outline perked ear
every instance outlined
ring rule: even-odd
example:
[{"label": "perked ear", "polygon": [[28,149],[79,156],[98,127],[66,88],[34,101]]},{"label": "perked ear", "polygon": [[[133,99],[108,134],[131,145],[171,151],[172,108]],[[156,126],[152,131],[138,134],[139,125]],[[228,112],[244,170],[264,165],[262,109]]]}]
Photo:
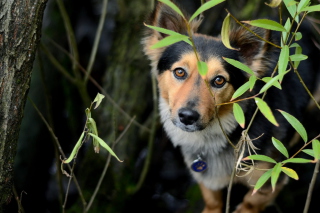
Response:
[{"label": "perked ear", "polygon": [[[163,28],[171,30],[177,32],[181,34],[187,35],[187,24],[181,15],[177,13],[164,3],[159,2],[151,15],[147,24],[154,26]],[[164,34],[148,28],[146,31],[145,36],[142,41],[144,53],[148,56],[151,61],[152,68],[155,72],[155,66],[153,66],[158,60],[165,48],[151,49],[152,44],[153,45],[162,39],[169,35]],[[195,33],[201,22],[200,20],[195,19],[190,23],[191,33]],[[189,15],[182,11],[187,21],[189,19]]]},{"label": "perked ear", "polygon": [[[243,27],[240,27],[231,31],[229,37],[231,46],[239,49],[240,61],[245,64],[253,70],[258,77],[264,76],[269,69],[272,64],[271,58],[269,54],[273,52],[276,52],[274,47],[256,36]],[[271,37],[271,31],[256,27],[249,27],[254,33],[258,35],[264,39],[268,41],[274,42]]]}]

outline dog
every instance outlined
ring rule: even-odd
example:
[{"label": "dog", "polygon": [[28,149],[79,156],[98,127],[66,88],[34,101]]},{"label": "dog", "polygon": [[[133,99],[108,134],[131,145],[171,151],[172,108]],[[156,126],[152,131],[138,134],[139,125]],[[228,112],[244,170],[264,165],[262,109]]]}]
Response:
[{"label": "dog", "polygon": [[[234,27],[230,33],[230,43],[236,50],[226,48],[219,37],[214,37],[197,33],[201,20],[195,18],[190,24],[195,45],[201,60],[208,64],[208,73],[201,77],[197,68],[197,59],[191,45],[183,41],[164,47],[156,49],[150,47],[169,35],[164,34],[148,28],[142,40],[143,50],[151,62],[152,74],[156,77],[159,91],[159,112],[163,126],[169,138],[175,146],[180,146],[185,162],[193,177],[199,184],[205,202],[204,213],[221,213],[224,207],[221,190],[229,184],[236,161],[235,152],[228,139],[235,145],[240,141],[243,130],[236,121],[233,114],[233,104],[227,104],[236,90],[242,85],[248,81],[248,74],[227,63],[223,57],[240,61],[252,69],[257,78],[270,77],[277,64],[279,53],[279,49],[257,37],[242,27]],[[279,126],[273,125],[258,111],[248,133],[257,153],[269,156],[278,162],[284,159],[282,154],[273,147],[271,139],[273,136],[287,145],[295,131],[276,109],[281,109],[300,119],[309,101],[309,97],[294,72],[290,71],[284,78],[281,85],[282,89],[271,87],[264,99],[272,110]],[[249,191],[245,196],[242,203],[238,205],[234,212],[241,213],[259,213],[272,203],[287,181],[286,176],[280,176],[274,192],[268,182],[252,196],[253,187],[261,175],[268,169],[272,168],[274,164],[258,161],[254,163],[255,169],[248,175],[239,174],[234,177],[233,182],[243,184],[249,187]],[[182,17],[164,3],[158,3],[147,22],[151,25],[168,29],[187,36],[188,29]],[[308,87],[313,89],[315,71],[319,65],[308,64],[304,60],[299,67],[300,74]],[[244,111],[246,122],[250,121],[256,109],[255,100],[251,98],[238,102]],[[281,40],[274,32],[256,27],[250,27],[251,30],[266,40],[276,43]],[[239,98],[242,99],[256,95],[265,83],[258,80],[252,91],[248,91]],[[250,156],[247,148],[243,156]],[[310,53],[311,49],[306,48],[306,56]],[[184,12],[185,18],[190,16]]]}]

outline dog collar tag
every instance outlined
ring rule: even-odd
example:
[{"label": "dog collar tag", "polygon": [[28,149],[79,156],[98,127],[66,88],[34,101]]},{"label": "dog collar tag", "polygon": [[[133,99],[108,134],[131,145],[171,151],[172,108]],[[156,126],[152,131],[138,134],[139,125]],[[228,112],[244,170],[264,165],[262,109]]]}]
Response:
[{"label": "dog collar tag", "polygon": [[206,170],[207,168],[207,163],[200,158],[202,157],[198,157],[198,159],[194,160],[191,166],[191,169],[196,172],[202,172]]}]

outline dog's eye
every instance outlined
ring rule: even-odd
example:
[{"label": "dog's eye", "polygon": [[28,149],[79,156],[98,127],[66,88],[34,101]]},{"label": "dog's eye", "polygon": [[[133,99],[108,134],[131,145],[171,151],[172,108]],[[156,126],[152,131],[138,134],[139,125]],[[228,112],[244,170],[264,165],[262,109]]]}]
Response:
[{"label": "dog's eye", "polygon": [[227,81],[226,80],[223,76],[217,76],[211,81],[211,85],[214,87],[220,88],[224,86]]},{"label": "dog's eye", "polygon": [[187,77],[187,73],[184,69],[180,68],[177,68],[173,70],[173,72],[174,76],[178,79],[185,79]]}]

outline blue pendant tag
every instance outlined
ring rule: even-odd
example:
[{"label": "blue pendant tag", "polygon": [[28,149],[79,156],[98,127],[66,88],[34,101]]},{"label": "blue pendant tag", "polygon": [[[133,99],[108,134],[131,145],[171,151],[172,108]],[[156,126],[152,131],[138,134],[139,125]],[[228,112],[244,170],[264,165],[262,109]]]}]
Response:
[{"label": "blue pendant tag", "polygon": [[204,161],[199,157],[197,160],[193,161],[192,166],[191,164],[191,169],[196,172],[202,172],[206,170],[207,168],[207,163]]}]

